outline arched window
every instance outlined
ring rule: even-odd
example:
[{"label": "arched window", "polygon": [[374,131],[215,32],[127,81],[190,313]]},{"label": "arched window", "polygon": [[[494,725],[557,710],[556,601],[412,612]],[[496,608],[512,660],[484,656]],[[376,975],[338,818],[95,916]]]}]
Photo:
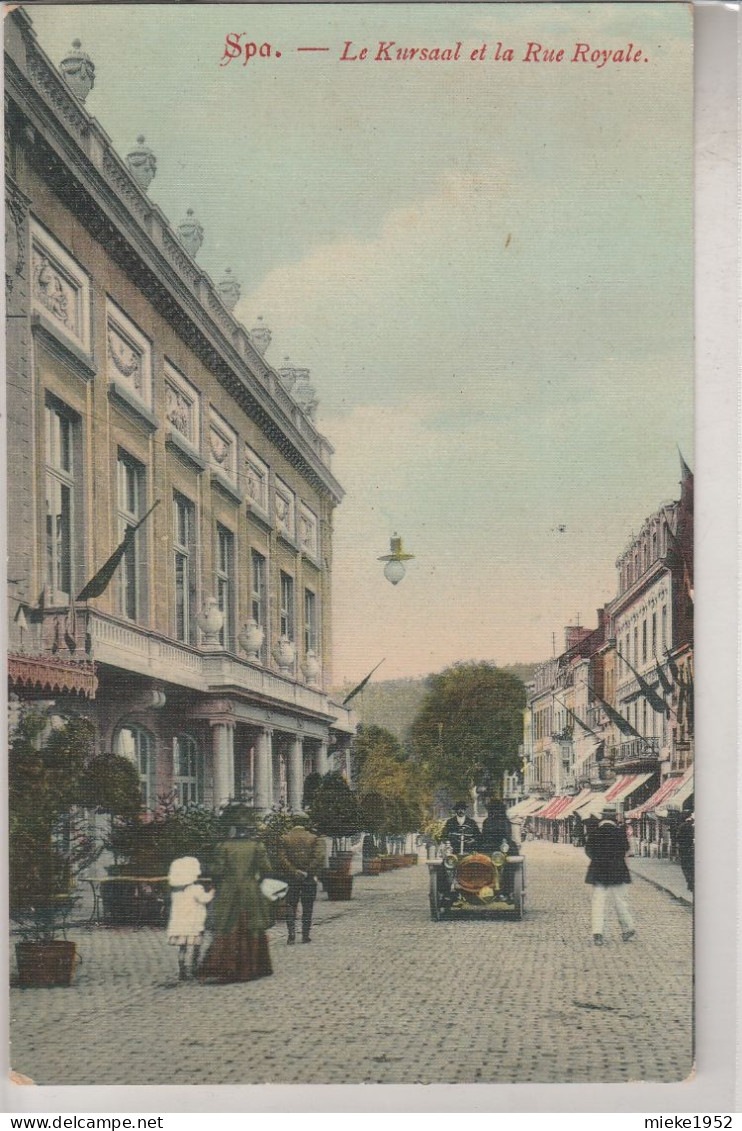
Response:
[{"label": "arched window", "polygon": [[137,766],[144,807],[150,809],[154,804],[154,743],[149,733],[141,727],[134,725],[127,725],[121,727],[117,732],[114,747],[116,754],[129,758]]},{"label": "arched window", "polygon": [[203,758],[195,739],[189,735],[178,735],[173,740],[173,785],[179,805],[202,804],[204,792],[204,773]]}]

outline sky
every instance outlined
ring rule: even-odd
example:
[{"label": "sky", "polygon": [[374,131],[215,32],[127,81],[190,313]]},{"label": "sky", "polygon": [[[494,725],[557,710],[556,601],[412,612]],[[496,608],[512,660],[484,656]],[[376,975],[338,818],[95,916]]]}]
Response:
[{"label": "sky", "polygon": [[[693,463],[691,13],[683,4],[279,5],[42,7],[30,11],[40,44],[57,63],[77,36],[96,64],[96,82],[86,104],[123,156],[143,133],[159,164],[149,194],[176,226],[191,206],[206,230],[198,261],[216,282],[229,266],[243,288],[235,314],[249,330],[261,314],[274,335],[266,359],[309,367],[320,401],[316,423],[336,448],[332,469],[348,493],[336,513],[334,544],[334,681],[358,680],[383,658],[378,679],[424,675],[459,660],[536,662],[561,649],[565,624],[596,625],[596,609],[616,595],[616,559],[647,516],[679,494],[679,450]],[[462,45],[459,61],[374,62],[379,40],[429,48]],[[395,532],[414,556],[397,587],[385,580],[379,561]],[[595,50],[641,49],[639,62],[570,62],[577,41]],[[271,57],[223,62],[227,35],[237,31],[245,42],[270,45]],[[566,51],[562,62],[524,61],[528,41]],[[367,60],[341,61],[345,42],[371,48]],[[492,58],[497,42],[514,51],[512,62]],[[297,52],[299,46],[329,46],[329,52]],[[469,59],[485,43],[485,60]]]}]

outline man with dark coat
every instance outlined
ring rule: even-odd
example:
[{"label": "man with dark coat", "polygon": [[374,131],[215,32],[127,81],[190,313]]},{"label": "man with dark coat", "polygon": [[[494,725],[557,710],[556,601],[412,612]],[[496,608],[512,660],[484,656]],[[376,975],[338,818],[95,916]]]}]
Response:
[{"label": "man with dark coat", "polygon": [[629,942],[637,935],[626,897],[631,878],[626,859],[629,849],[628,835],[624,826],[618,824],[616,807],[606,804],[596,827],[591,830],[586,843],[586,853],[590,860],[585,882],[593,886],[591,917],[594,945],[603,946],[604,915],[607,893],[612,894],[624,942]]},{"label": "man with dark coat", "polygon": [[445,824],[441,840],[449,842],[454,852],[459,855],[465,855],[476,851],[480,844],[480,831],[475,821],[466,815],[467,802],[461,801],[452,806],[454,814]]},{"label": "man with dark coat", "polygon": [[293,945],[296,940],[296,917],[299,901],[302,906],[302,943],[309,943],[314,905],[317,889],[317,877],[325,868],[325,841],[306,827],[308,821],[298,823],[280,838],[277,863],[281,875],[289,884],[286,900],[288,945]]},{"label": "man with dark coat", "polygon": [[677,843],[679,862],[689,890],[692,894],[694,890],[694,813],[690,810],[678,828],[677,837]]},{"label": "man with dark coat", "polygon": [[511,847],[513,840],[511,823],[507,816],[505,804],[500,800],[493,800],[488,807],[488,815],[483,823],[481,837],[481,847],[486,851],[490,852],[501,851],[503,843],[506,844],[505,852]]}]

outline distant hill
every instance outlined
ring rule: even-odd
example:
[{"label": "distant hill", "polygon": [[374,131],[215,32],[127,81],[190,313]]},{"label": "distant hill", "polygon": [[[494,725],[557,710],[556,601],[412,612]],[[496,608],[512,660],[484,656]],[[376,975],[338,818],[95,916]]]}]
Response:
[{"label": "distant hill", "polygon": [[[422,677],[416,679],[372,680],[361,693],[354,698],[349,706],[355,711],[360,723],[367,725],[377,725],[385,728],[404,741],[426,693],[426,678]],[[526,682],[532,679],[536,664],[503,665],[503,670],[507,671]],[[333,698],[340,703],[353,688],[354,684],[346,684],[333,690]]]}]

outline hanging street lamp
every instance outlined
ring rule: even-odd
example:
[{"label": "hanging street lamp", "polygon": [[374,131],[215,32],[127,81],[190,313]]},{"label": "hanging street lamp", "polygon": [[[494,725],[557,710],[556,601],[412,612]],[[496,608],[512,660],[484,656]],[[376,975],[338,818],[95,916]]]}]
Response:
[{"label": "hanging street lamp", "polygon": [[384,575],[391,584],[396,585],[404,578],[406,572],[404,562],[413,559],[414,555],[403,552],[402,538],[395,533],[390,540],[391,553],[377,558],[387,563],[384,569]]}]

